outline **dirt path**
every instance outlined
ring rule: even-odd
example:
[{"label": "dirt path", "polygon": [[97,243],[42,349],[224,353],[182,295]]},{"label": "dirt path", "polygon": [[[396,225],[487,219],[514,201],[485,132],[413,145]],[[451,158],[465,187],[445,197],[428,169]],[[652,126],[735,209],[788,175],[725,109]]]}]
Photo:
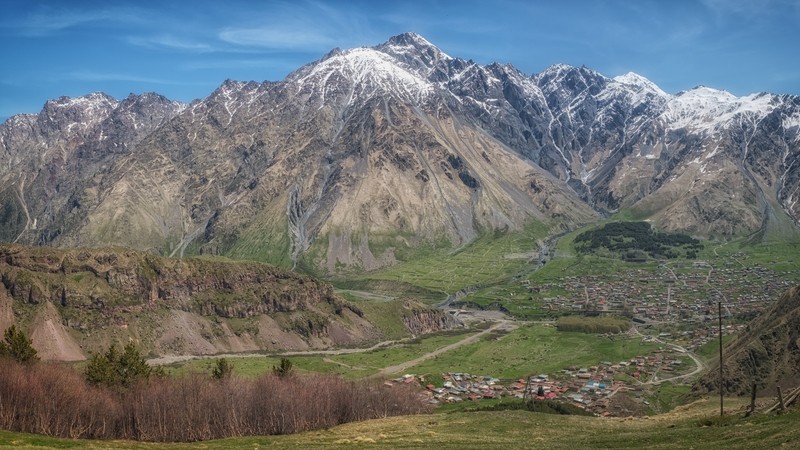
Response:
[{"label": "dirt path", "polygon": [[[695,370],[689,373],[657,380],[653,379],[645,382],[640,382],[640,384],[647,385],[658,385],[667,382],[692,377],[699,374],[705,370],[706,370],[706,365],[698,356],[679,345],[666,342],[657,338],[653,338],[654,341],[670,347],[674,350],[691,358],[694,362],[696,366]],[[636,327],[632,327],[635,329],[637,335],[644,336]]]},{"label": "dirt path", "polygon": [[197,359],[238,358],[285,356],[329,355],[337,355],[367,352],[382,348],[387,348],[402,343],[412,338],[405,338],[407,339],[384,341],[376,344],[370,347],[360,348],[351,348],[326,350],[322,349],[318,350],[287,351],[275,353],[260,352],[256,353],[235,353],[221,354],[199,355],[173,355],[160,357],[147,360],[147,363],[152,366],[165,365]]},{"label": "dirt path", "polygon": [[491,332],[499,330],[509,332],[517,328],[517,325],[505,320],[496,323],[489,328],[483,331],[465,338],[461,340],[422,355],[412,360],[383,368],[372,377],[380,377],[395,374],[401,372],[422,362],[462,346],[476,342],[483,336]]},{"label": "dirt path", "polygon": [[688,351],[681,347],[674,344],[665,343],[665,344],[684,354],[692,359],[696,365],[696,369],[691,372],[686,374],[674,376],[669,378],[655,380],[651,380],[642,384],[657,385],[666,382],[692,377],[702,372],[706,369],[705,365],[695,354]]},{"label": "dirt path", "polygon": [[389,302],[394,300],[398,297],[380,294],[371,292],[356,290],[342,290],[339,292],[350,294],[354,296],[358,297],[362,299],[378,301],[383,302]]},{"label": "dirt path", "polygon": [[[328,350],[288,351],[274,354],[258,353],[220,354],[212,355],[182,355],[168,356],[151,359],[147,361],[151,366],[164,365],[196,359],[235,358],[240,358],[274,356],[293,356],[322,355],[331,356],[367,352],[382,348],[389,348],[403,343],[411,338],[399,340],[381,342],[370,347]],[[502,331],[509,332],[517,328],[517,325],[507,320],[500,320],[485,330],[465,337],[458,341],[422,355],[414,359],[380,369],[373,377],[379,377],[391,375],[405,370],[427,360],[454,349],[476,342],[483,336],[494,331]],[[344,364],[338,363],[325,357],[325,360],[348,367]]]}]

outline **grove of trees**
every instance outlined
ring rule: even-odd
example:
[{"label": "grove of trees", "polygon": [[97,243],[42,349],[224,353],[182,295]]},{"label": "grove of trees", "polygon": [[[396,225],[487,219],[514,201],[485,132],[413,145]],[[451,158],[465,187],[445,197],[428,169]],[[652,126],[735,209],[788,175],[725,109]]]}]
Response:
[{"label": "grove of trees", "polygon": [[620,333],[628,330],[631,325],[631,321],[625,318],[607,316],[607,317],[564,316],[560,316],[557,321],[556,326],[559,331],[573,331],[587,333]]},{"label": "grove of trees", "polygon": [[682,256],[691,259],[696,258],[699,250],[703,247],[699,240],[682,233],[675,233],[655,232],[648,222],[611,222],[599,228],[579,234],[574,241],[576,249],[581,253],[591,253],[603,248],[618,254],[622,259],[637,260],[649,257],[656,259],[670,259]]}]

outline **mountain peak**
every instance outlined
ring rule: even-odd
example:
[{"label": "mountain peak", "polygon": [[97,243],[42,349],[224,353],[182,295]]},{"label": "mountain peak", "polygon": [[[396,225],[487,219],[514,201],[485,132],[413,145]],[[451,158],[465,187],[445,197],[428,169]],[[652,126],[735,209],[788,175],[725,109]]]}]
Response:
[{"label": "mountain peak", "polygon": [[453,60],[453,58],[443,52],[437,47],[418,34],[410,32],[391,37],[386,43],[374,47],[374,49],[391,56],[400,61],[417,70],[423,76],[428,77],[433,70],[443,62],[445,63]]},{"label": "mountain peak", "polygon": [[426,96],[432,89],[430,83],[417,71],[417,67],[390,52],[375,48],[360,47],[331,54],[313,64],[305,66],[288,77],[292,82],[316,92],[322,99],[335,97],[328,94],[336,92],[341,93],[349,91],[340,85],[344,83],[352,86],[356,95],[347,95],[343,97],[348,103],[352,101],[364,101],[375,96],[383,96],[389,94],[395,94],[405,99],[417,101]]},{"label": "mountain peak", "polygon": [[535,75],[534,78],[546,83],[552,80],[561,80],[570,77],[578,77],[586,79],[594,79],[599,78],[607,81],[607,78],[601,74],[585,66],[578,67],[567,64],[560,63],[551,65],[541,72]]},{"label": "mountain peak", "polygon": [[628,72],[628,73],[614,77],[613,80],[623,84],[640,88],[656,93],[663,97],[668,97],[669,95],[650,80],[640,75],[633,72]]},{"label": "mountain peak", "polygon": [[698,85],[687,91],[683,91],[677,95],[685,95],[708,96],[721,96],[731,98],[735,100],[736,96],[727,91],[723,90],[717,89],[703,85]]},{"label": "mountain peak", "polygon": [[411,46],[419,48],[422,47],[431,47],[436,48],[435,46],[419,34],[412,32],[406,32],[389,38],[384,45]]},{"label": "mountain peak", "polygon": [[82,105],[94,105],[106,103],[115,106],[117,102],[116,99],[103,92],[95,92],[77,97],[62,96],[54,100],[48,100],[46,104],[47,105],[62,107],[68,107]]}]

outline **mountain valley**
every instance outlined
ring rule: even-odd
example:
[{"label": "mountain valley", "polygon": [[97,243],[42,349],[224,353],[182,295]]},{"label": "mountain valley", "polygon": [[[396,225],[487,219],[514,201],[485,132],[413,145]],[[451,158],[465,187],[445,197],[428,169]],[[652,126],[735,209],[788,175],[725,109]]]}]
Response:
[{"label": "mountain valley", "polygon": [[[187,104],[150,92],[118,100],[101,92],[47,101],[40,113],[12,116],[0,128],[0,331],[15,323],[28,333],[42,360],[80,362],[116,343],[134,342],[155,363],[178,375],[207,372],[209,358],[230,358],[233,371],[251,377],[272,374],[286,359],[301,373],[417,386],[427,402],[460,411],[535,397],[563,402],[598,415],[638,416],[659,414],[715,391],[716,344],[726,338],[728,394],[745,394],[757,374],[763,390],[796,385],[797,333],[794,329],[800,261],[800,96],[758,93],[742,97],[704,86],[671,95],[634,72],[611,78],[585,67],[555,65],[530,76],[507,64],[480,64],[448,55],[418,34],[404,33],[373,47],[334,50],[277,81],[226,81],[206,97]],[[605,318],[623,332],[596,331]],[[695,427],[672,417],[669,424],[683,431]]]}]

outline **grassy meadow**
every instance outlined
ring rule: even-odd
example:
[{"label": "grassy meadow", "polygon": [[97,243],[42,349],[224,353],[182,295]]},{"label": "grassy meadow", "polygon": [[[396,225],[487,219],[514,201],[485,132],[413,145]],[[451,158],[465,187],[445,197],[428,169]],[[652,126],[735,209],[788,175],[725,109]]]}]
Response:
[{"label": "grassy meadow", "polygon": [[0,431],[0,447],[23,449],[59,448],[118,449],[191,449],[276,448],[425,448],[448,449],[526,448],[573,449],[577,448],[652,449],[684,449],[693,448],[718,449],[793,448],[800,440],[800,412],[796,411],[780,416],[757,415],[750,418],[742,418],[745,399],[726,399],[726,417],[718,417],[718,403],[712,398],[681,407],[675,411],[655,417],[618,419],[554,415],[521,411],[456,412],[387,418],[351,423],[326,429],[289,435],[240,438],[173,444],[120,441],[84,441],[52,438],[20,433]]},{"label": "grassy meadow", "polygon": [[[571,366],[583,367],[596,365],[601,361],[611,361],[616,362],[647,354],[658,348],[658,344],[644,342],[640,339],[620,336],[613,340],[600,335],[559,331],[553,326],[546,324],[521,324],[509,333],[493,332],[484,335],[477,342],[454,349],[422,362],[408,369],[407,372],[426,376],[426,380],[437,381],[441,379],[441,374],[448,372],[463,372],[511,379],[539,373],[556,373]],[[299,372],[335,373],[351,379],[368,377],[377,374],[382,368],[399,364],[458,341],[479,331],[473,330],[442,333],[408,341],[396,347],[378,349],[366,352],[335,355],[317,355],[287,356]],[[254,377],[269,371],[280,362],[280,357],[265,355],[252,357],[228,358],[237,374]],[[198,359],[170,366],[169,370],[174,373],[193,371],[210,372],[215,359]]]}]

